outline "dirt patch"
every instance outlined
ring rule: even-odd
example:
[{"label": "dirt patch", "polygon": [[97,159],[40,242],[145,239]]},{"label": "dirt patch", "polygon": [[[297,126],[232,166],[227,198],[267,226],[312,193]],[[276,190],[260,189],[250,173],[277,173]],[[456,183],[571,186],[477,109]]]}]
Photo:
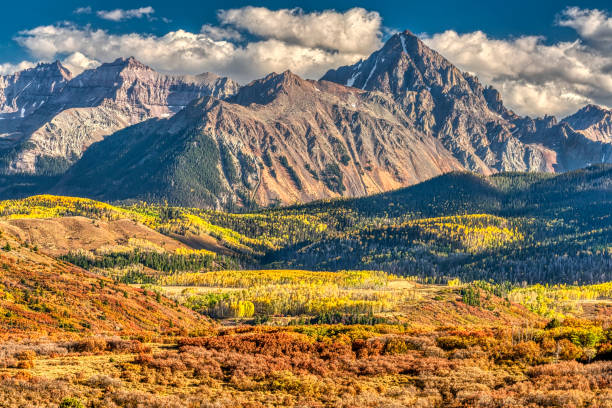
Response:
[{"label": "dirt patch", "polygon": [[168,235],[172,238],[186,246],[195,249],[203,249],[218,253],[224,255],[234,255],[237,253],[228,248],[223,246],[217,239],[209,235],[204,234],[196,235],[188,232],[186,235],[170,234]]},{"label": "dirt patch", "polygon": [[40,250],[55,256],[65,254],[72,250],[81,249],[92,250],[104,246],[125,244],[132,238],[147,240],[170,251],[180,248],[190,248],[191,246],[161,234],[145,226],[128,219],[109,221],[95,220],[79,216],[48,219],[18,219],[1,221],[0,226],[23,241],[38,246]]}]

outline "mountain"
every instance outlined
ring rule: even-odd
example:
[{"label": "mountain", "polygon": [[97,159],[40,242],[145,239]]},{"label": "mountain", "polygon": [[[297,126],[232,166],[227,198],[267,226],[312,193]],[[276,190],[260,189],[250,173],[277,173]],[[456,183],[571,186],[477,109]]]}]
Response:
[{"label": "mountain", "polygon": [[[612,144],[602,136],[594,136],[584,123],[597,122],[598,135],[605,131],[606,116],[587,115],[588,107],[576,115],[591,118],[581,121],[569,118],[559,123],[552,115],[541,118],[521,117],[505,107],[499,92],[459,69],[408,31],[393,35],[381,49],[359,63],[329,71],[320,81],[305,80],[289,72],[272,74],[239,88],[229,80],[213,76],[177,77],[161,75],[131,58],[118,60],[72,78],[25,122],[37,124],[19,140],[7,161],[7,171],[62,176],[51,192],[111,200],[141,199],[185,205],[221,208],[298,203],[340,196],[358,197],[408,186],[453,170],[467,170],[486,175],[507,171],[565,172],[598,163],[612,163]],[[14,185],[26,186],[19,191],[41,192],[40,184],[20,180],[0,190],[9,195]]]},{"label": "mountain", "polygon": [[600,142],[612,143],[612,110],[607,109],[596,105],[587,105],[574,114],[567,117],[562,120],[575,130],[593,141]]},{"label": "mountain", "polygon": [[36,108],[42,106],[54,94],[61,91],[64,87],[73,77],[72,73],[58,61],[47,64],[42,63],[33,68],[18,72],[14,74],[4,76],[0,76],[0,117],[4,120],[14,117],[24,117],[33,112]]},{"label": "mountain", "polygon": [[163,200],[188,205],[224,208],[256,202],[262,205],[311,201],[315,199],[340,196],[361,196],[409,185],[462,167],[456,159],[437,141],[416,128],[389,95],[368,92],[323,81],[307,81],[287,71],[281,74],[273,74],[244,86],[233,96],[224,101],[210,96],[199,99],[171,118],[164,120],[151,120],[124,130],[91,147],[66,175],[55,191],[104,199],[134,199]]},{"label": "mountain", "polygon": [[584,167],[592,163],[611,162],[609,143],[587,137],[564,124],[557,124],[553,117],[534,119],[527,117],[520,117],[504,106],[500,95],[494,88],[484,88],[474,76],[462,72],[442,56],[428,47],[410,31],[393,35],[381,49],[357,64],[332,70],[325,74],[322,79],[360,88],[365,90],[382,92],[393,96],[417,128],[426,134],[436,138],[458,159],[467,170],[488,174],[500,171],[544,171],[553,172],[566,171]]},{"label": "mountain", "polygon": [[212,95],[223,98],[235,92],[238,86],[235,82],[209,73],[196,76],[176,76],[160,74],[132,58],[121,59],[84,72],[73,78],[68,71],[58,62],[37,67],[2,79],[7,85],[4,89],[4,102],[2,110],[7,112],[6,120],[0,121],[0,172],[6,174],[56,174],[64,172],[91,144],[121,129],[153,117],[169,117],[193,100],[204,95]]}]

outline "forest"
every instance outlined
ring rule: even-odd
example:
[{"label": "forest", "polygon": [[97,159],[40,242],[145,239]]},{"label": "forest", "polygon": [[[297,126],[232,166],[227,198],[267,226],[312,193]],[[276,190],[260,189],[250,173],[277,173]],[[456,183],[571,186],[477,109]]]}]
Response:
[{"label": "forest", "polygon": [[[297,206],[242,213],[230,213],[139,202],[111,205],[85,199],[39,196],[0,203],[0,218],[81,216],[102,219],[131,218],[165,234],[192,235],[208,234],[231,251],[224,262],[245,268],[333,270],[349,269],[382,270],[396,275],[438,278],[458,277],[464,280],[492,279],[497,282],[590,284],[612,280],[611,231],[612,167],[603,165],[553,176],[531,173],[503,173],[488,177],[465,173],[450,173],[412,187],[364,198],[328,200]],[[95,265],[120,266],[141,262],[142,254],[128,259],[124,256],[106,257]],[[161,268],[167,271],[177,268],[168,265],[175,260]]]}]

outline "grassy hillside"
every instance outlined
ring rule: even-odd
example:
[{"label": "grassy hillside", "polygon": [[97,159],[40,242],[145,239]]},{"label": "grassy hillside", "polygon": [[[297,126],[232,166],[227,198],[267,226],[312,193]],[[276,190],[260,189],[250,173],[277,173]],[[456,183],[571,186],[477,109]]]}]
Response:
[{"label": "grassy hillside", "polygon": [[[509,173],[483,177],[468,173],[451,173],[405,189],[357,199],[322,201],[299,206],[264,210],[252,213],[229,213],[206,210],[134,203],[126,206],[113,206],[90,200],[43,196],[0,203],[0,217],[8,219],[76,215],[102,220],[130,219],[153,229],[193,249],[206,249],[220,254],[216,262],[217,267],[276,268],[327,270],[356,269],[381,270],[404,276],[417,276],[445,280],[449,277],[459,277],[464,280],[491,279],[500,282],[596,283],[612,280],[612,259],[610,243],[612,239],[612,166],[596,166],[555,176],[529,173]],[[113,266],[113,261],[107,259],[104,265]],[[125,260],[117,260],[119,266],[125,266]]]},{"label": "grassy hillside", "polygon": [[193,330],[207,322],[191,311],[152,291],[146,291],[115,283],[110,279],[89,272],[41,253],[38,249],[16,238],[0,228],[0,307],[0,338],[5,338],[71,337],[75,338],[93,334],[100,335],[141,335],[148,336]]}]

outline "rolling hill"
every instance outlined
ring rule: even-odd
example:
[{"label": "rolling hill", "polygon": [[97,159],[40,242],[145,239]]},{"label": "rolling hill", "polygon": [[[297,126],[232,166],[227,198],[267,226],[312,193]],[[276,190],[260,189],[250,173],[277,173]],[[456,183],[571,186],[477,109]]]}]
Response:
[{"label": "rolling hill", "polygon": [[[115,207],[89,200],[75,199],[77,204],[57,198],[35,198],[2,203],[0,214],[8,218],[81,216],[106,220],[128,218],[137,223],[144,224],[194,250],[205,248],[221,255],[212,263],[221,267],[232,263],[246,267],[265,267],[320,270],[362,269],[387,271],[400,275],[444,280],[456,276],[466,280],[491,279],[496,281],[594,283],[610,280],[612,269],[610,242],[612,230],[610,211],[612,204],[612,168],[606,164],[556,175],[540,173],[499,173],[488,177],[466,172],[449,173],[410,187],[360,198],[315,201],[307,204],[242,213],[231,213],[194,208],[138,203],[129,206]],[[101,259],[93,263],[79,255],[68,259],[82,266],[100,266]],[[129,262],[117,252],[113,261],[104,255],[105,263],[119,262],[124,268]],[[29,223],[34,221],[8,220],[10,224]],[[171,265],[176,261],[166,260],[164,264]]]},{"label": "rolling hill", "polygon": [[160,334],[191,330],[206,323],[198,315],[162,296],[126,285],[115,283],[110,279],[86,271],[73,265],[57,260],[14,236],[2,224],[0,239],[2,246],[0,250],[0,329],[3,339],[50,337],[77,338],[88,335],[117,335]]}]

